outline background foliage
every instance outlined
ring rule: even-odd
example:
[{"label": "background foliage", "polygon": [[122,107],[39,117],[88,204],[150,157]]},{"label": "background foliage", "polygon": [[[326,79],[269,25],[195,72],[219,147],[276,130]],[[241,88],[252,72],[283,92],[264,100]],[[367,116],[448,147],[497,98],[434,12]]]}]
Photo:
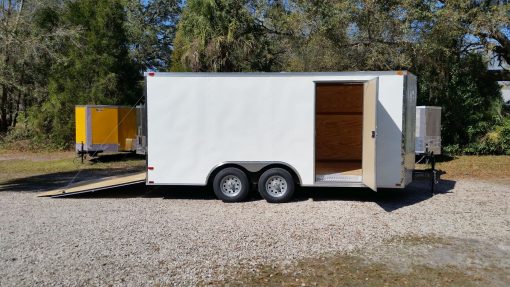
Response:
[{"label": "background foliage", "polygon": [[399,70],[409,70],[419,77],[419,104],[443,106],[443,143],[449,153],[497,154],[510,153],[510,121],[501,101],[497,80],[510,80],[510,73],[507,69],[487,70],[489,60],[510,62],[510,5],[508,1],[480,0],[441,1],[437,0],[393,0],[389,1],[361,0],[280,1],[274,0],[101,0],[0,0],[3,9],[0,13],[0,133],[4,143],[25,143],[30,147],[66,148],[73,145],[74,104],[135,104],[141,95],[141,79],[144,71],[292,71]]}]

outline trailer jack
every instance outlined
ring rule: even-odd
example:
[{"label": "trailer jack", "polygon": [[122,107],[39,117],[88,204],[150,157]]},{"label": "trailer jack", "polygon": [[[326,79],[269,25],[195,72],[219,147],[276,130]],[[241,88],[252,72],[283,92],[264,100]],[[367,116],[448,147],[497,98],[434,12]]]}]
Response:
[{"label": "trailer jack", "polygon": [[435,185],[439,182],[441,174],[445,173],[435,168],[436,161],[434,153],[427,150],[423,155],[422,153],[422,158],[418,162],[418,163],[424,160],[426,163],[430,164],[430,167],[426,169],[422,169],[418,170],[417,169],[413,170],[413,180],[429,180],[431,194],[434,195],[435,193]]},{"label": "trailer jack", "polygon": [[81,162],[82,164],[84,163],[84,159],[87,153],[88,152],[84,151],[84,144],[85,143],[81,142],[81,149],[77,152],[79,157],[81,158]]}]

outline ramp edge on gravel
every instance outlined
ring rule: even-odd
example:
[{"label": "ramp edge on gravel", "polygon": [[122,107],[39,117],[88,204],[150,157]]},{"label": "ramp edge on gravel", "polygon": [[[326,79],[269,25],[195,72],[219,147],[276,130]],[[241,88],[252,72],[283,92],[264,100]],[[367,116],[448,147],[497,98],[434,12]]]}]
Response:
[{"label": "ramp edge on gravel", "polygon": [[130,185],[135,184],[142,183],[146,181],[146,172],[140,172],[140,173],[124,175],[91,180],[81,182],[62,188],[41,193],[36,196],[40,197],[60,197],[91,192]]}]

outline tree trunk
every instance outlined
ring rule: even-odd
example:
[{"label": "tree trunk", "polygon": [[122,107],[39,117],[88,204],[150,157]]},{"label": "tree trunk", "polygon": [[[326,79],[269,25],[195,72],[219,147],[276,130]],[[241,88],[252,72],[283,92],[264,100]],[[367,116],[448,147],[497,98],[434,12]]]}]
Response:
[{"label": "tree trunk", "polygon": [[510,81],[510,71],[506,70],[490,70],[489,73],[492,77],[493,80],[498,81]]},{"label": "tree trunk", "polygon": [[510,64],[510,38],[506,35],[500,31],[499,30],[492,33],[493,38],[497,41],[499,42],[500,46],[495,47],[495,52],[505,61],[509,64]]},{"label": "tree trunk", "polygon": [[8,91],[7,87],[4,85],[2,85],[2,94],[0,106],[0,133],[3,133],[7,131],[7,126],[8,128],[7,121],[7,107]]}]

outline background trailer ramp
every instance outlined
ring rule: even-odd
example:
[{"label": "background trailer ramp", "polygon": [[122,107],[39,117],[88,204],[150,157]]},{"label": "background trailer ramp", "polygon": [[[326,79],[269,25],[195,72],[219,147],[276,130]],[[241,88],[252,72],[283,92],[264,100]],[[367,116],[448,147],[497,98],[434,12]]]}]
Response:
[{"label": "background trailer ramp", "polygon": [[39,194],[38,197],[61,197],[79,194],[95,192],[97,191],[111,189],[119,187],[132,185],[136,184],[145,183],[146,179],[146,172],[140,172],[140,173],[124,175],[98,179],[80,182],[73,185]]}]

